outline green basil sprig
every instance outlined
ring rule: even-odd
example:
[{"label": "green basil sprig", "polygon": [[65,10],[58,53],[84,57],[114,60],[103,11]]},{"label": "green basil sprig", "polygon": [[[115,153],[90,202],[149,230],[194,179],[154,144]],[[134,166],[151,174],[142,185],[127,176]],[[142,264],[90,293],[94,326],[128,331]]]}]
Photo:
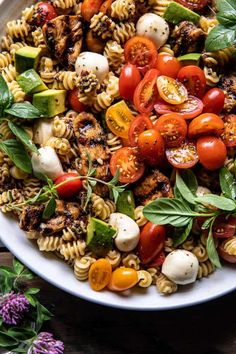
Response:
[{"label": "green basil sprig", "polygon": [[20,169],[27,173],[31,173],[32,171],[32,166],[30,158],[28,154],[25,149],[24,145],[20,142],[14,139],[10,139],[5,141],[0,142],[0,149],[7,154],[11,161],[13,161],[16,166]]},{"label": "green basil sprig", "polygon": [[21,103],[17,103],[13,104],[10,108],[4,110],[5,113],[18,118],[25,119],[36,119],[42,117],[44,117],[43,116],[37,108],[33,106],[30,102],[23,102]]},{"label": "green basil sprig", "polygon": [[32,151],[37,153],[38,151],[37,147],[36,146],[28,134],[25,130],[25,129],[18,125],[10,121],[8,124],[9,127],[13,133],[26,147]]}]

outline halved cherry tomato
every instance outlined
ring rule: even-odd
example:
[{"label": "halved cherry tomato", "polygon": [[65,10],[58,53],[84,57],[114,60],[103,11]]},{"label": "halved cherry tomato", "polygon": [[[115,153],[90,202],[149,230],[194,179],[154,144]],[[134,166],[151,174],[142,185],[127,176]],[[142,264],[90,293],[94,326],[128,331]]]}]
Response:
[{"label": "halved cherry tomato", "polygon": [[202,136],[204,137],[200,137],[197,141],[197,152],[199,156],[200,163],[207,169],[212,170],[214,170],[218,169],[223,166],[227,155],[227,151],[225,145],[221,139],[214,136]]},{"label": "halved cherry tomato", "polygon": [[159,267],[164,263],[166,256],[165,258],[165,254],[164,251],[161,251],[148,265],[148,267],[152,268],[153,267]]},{"label": "halved cherry tomato", "polygon": [[109,283],[111,279],[112,272],[112,268],[111,265],[108,260],[101,258],[96,261],[96,262],[92,264],[89,270],[89,282],[92,289],[96,291],[99,291],[105,288]]},{"label": "halved cherry tomato", "polygon": [[124,291],[129,289],[135,286],[138,282],[138,274],[136,270],[132,268],[120,267],[113,271],[112,273],[110,281],[108,285],[109,290],[114,291]]},{"label": "halved cherry tomato", "polygon": [[206,86],[206,79],[203,70],[202,70],[198,67],[193,65],[189,65],[181,68],[177,76],[177,79],[184,84],[184,85],[187,89],[189,95],[191,95],[195,96],[199,98],[202,98],[205,92]]},{"label": "halved cherry tomato", "polygon": [[58,16],[56,11],[52,4],[44,2],[40,2],[37,6],[37,14],[33,20],[33,23],[39,27],[41,27],[49,21],[57,17]]},{"label": "halved cherry tomato", "polygon": [[187,90],[183,84],[172,78],[167,77],[167,76],[162,75],[158,77],[156,81],[159,94],[164,101],[174,105],[177,105],[182,103],[188,99],[188,94]]},{"label": "halved cherry tomato", "polygon": [[212,88],[205,94],[202,100],[204,106],[203,111],[204,112],[211,113],[220,114],[224,106],[225,96],[224,91],[218,88]]},{"label": "halved cherry tomato", "polygon": [[228,241],[229,240],[225,240],[224,242],[223,240],[222,246],[221,244],[218,248],[218,252],[221,258],[230,263],[236,263],[236,257],[235,255],[231,255],[227,252],[225,251],[224,247],[224,243]]},{"label": "halved cherry tomato", "polygon": [[227,147],[235,147],[236,145],[236,115],[234,114],[229,114],[224,117],[224,131],[222,135],[222,139]]},{"label": "halved cherry tomato", "polygon": [[222,215],[217,217],[213,225],[212,232],[213,230],[213,236],[217,238],[228,238],[234,236],[236,232],[236,218],[232,216],[227,217],[224,215]]},{"label": "halved cherry tomato", "polygon": [[141,263],[146,264],[152,261],[162,250],[164,246],[164,244],[166,233],[165,227],[161,225],[156,225],[150,222],[148,222],[143,228],[140,235],[140,238],[138,246],[138,250],[141,262]]},{"label": "halved cherry tomato", "polygon": [[131,112],[125,101],[121,101],[111,106],[110,106],[106,112],[105,120],[108,127],[112,132],[114,134],[119,137],[127,139],[128,138],[128,134],[131,123],[134,119],[134,117]]},{"label": "halved cherry tomato", "polygon": [[104,42],[102,42],[99,38],[94,36],[92,30],[89,30],[86,36],[86,44],[89,51],[97,53],[102,53],[104,49]]},{"label": "halved cherry tomato", "polygon": [[145,115],[138,115],[133,121],[129,129],[129,142],[130,146],[137,146],[138,138],[139,135],[144,131],[150,129],[154,128],[153,127],[152,121]]},{"label": "halved cherry tomato", "polygon": [[184,142],[180,147],[174,148],[170,148],[166,149],[166,155],[168,162],[176,168],[185,169],[190,168],[197,164],[197,163],[199,159],[196,148],[195,144],[191,142]]},{"label": "halved cherry tomato", "polygon": [[101,4],[100,11],[98,12],[102,12],[102,13],[110,15],[111,11],[111,5],[113,1],[114,0],[105,0],[102,5]]},{"label": "halved cherry tomato", "polygon": [[222,119],[217,115],[213,113],[205,113],[195,118],[190,122],[188,134],[189,138],[195,138],[202,135],[214,135],[219,136],[222,134],[224,127],[224,123]]},{"label": "halved cherry tomato", "polygon": [[167,147],[177,147],[181,145],[185,139],[187,134],[187,126],[186,122],[183,117],[175,113],[170,113],[163,115],[155,122],[154,127],[161,135],[164,140],[166,148]]},{"label": "halved cherry tomato", "polygon": [[138,146],[140,155],[149,165],[154,166],[161,162],[163,158],[164,154],[164,141],[163,139],[158,131],[154,129],[150,129],[143,132],[139,135],[138,140]]},{"label": "halved cherry tomato", "polygon": [[136,88],[140,82],[142,78],[140,73],[136,66],[135,66],[131,64],[126,64],[123,68],[120,75],[119,82],[119,88],[120,96],[125,99],[128,100],[133,101],[134,92]]},{"label": "halved cherry tomato", "polygon": [[187,101],[183,102],[182,104],[176,105],[172,105],[160,100],[153,106],[158,114],[174,113],[178,113],[179,114],[185,119],[191,119],[197,116],[202,113],[203,108],[203,104],[201,100],[193,96],[188,96],[188,97]]},{"label": "halved cherry tomato", "polygon": [[137,149],[129,147],[125,147],[116,151],[112,156],[110,162],[110,169],[113,176],[115,176],[117,169],[120,169],[120,173],[119,180],[122,183],[131,183],[135,182],[139,179],[141,178],[144,173],[145,169],[144,165],[138,158],[138,154]]},{"label": "halved cherry tomato", "polygon": [[174,57],[168,54],[163,53],[159,53],[157,59],[157,69],[160,71],[161,75],[165,75],[172,78],[176,78],[179,71],[181,67],[181,63]]},{"label": "halved cherry tomato", "polygon": [[94,15],[98,13],[104,0],[84,0],[82,4],[81,10],[82,16],[85,21],[89,22]]},{"label": "halved cherry tomato", "polygon": [[175,1],[190,9],[195,10],[199,10],[206,6],[208,2],[208,0],[177,0]]},{"label": "halved cherry tomato", "polygon": [[60,198],[65,199],[67,199],[73,196],[77,193],[82,189],[82,184],[81,179],[74,179],[80,176],[76,173],[66,173],[56,179],[55,184],[56,186],[62,183],[64,183],[63,185],[56,187],[56,189]]},{"label": "halved cherry tomato", "polygon": [[138,85],[135,90],[133,100],[134,100],[134,104],[136,108],[140,113],[149,114],[153,109],[153,108],[158,96],[158,94],[156,86],[156,80],[159,74],[159,71],[155,69],[150,69],[145,75],[143,79]]},{"label": "halved cherry tomato", "polygon": [[79,101],[79,90],[76,88],[68,92],[68,97],[67,95],[69,106],[70,108],[79,113],[84,111],[86,108],[84,104]]},{"label": "halved cherry tomato", "polygon": [[124,53],[126,62],[133,64],[143,72],[145,72],[150,69],[155,67],[156,66],[157,56],[157,52],[155,44],[149,39],[145,37],[139,36],[134,36],[126,42],[124,49]]}]

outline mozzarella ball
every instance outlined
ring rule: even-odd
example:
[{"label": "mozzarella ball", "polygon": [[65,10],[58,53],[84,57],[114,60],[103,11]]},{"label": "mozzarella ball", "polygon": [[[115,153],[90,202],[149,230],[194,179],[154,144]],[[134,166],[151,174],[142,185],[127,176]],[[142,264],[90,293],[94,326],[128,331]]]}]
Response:
[{"label": "mozzarella ball", "polygon": [[45,146],[48,140],[53,136],[52,129],[52,119],[38,119],[34,125],[34,135],[33,139],[35,143],[41,145],[41,146]]},{"label": "mozzarella ball", "polygon": [[32,164],[33,170],[35,173],[39,173],[47,175],[50,179],[55,180],[55,179],[63,174],[63,169],[60,161],[54,149],[48,146],[39,149],[37,153],[33,153],[31,160]]},{"label": "mozzarella ball", "polygon": [[131,250],[135,249],[138,244],[140,236],[140,231],[138,226],[135,221],[128,216],[124,214],[120,213],[113,213],[110,215],[109,224],[112,226],[117,229],[117,235],[115,239],[115,243],[117,248],[121,251],[126,252],[133,251]]},{"label": "mozzarella ball", "polygon": [[196,193],[197,197],[201,197],[207,194],[211,194],[211,191],[207,188],[202,186],[198,186]]},{"label": "mozzarella ball", "polygon": [[182,285],[189,284],[195,282],[197,277],[199,265],[197,257],[192,253],[188,251],[184,250],[176,250],[170,253],[169,253],[164,262],[162,266],[162,273],[175,283]]},{"label": "mozzarella ball", "polygon": [[158,49],[165,44],[168,39],[169,35],[169,26],[167,22],[161,17],[155,14],[151,13],[147,13],[140,17],[140,18],[136,25],[137,35],[146,37],[153,41],[155,44],[157,49]]},{"label": "mozzarella ball", "polygon": [[82,75],[81,74],[82,71],[86,71],[93,72],[96,76],[100,83],[104,81],[109,72],[109,66],[107,58],[103,55],[92,52],[82,52],[78,57],[76,61],[75,68],[78,75]]}]

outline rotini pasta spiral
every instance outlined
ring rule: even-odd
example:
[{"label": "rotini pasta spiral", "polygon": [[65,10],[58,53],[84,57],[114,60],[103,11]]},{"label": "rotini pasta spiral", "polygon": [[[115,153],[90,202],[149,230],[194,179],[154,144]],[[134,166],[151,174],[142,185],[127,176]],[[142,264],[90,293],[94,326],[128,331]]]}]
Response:
[{"label": "rotini pasta spiral", "polygon": [[23,102],[25,99],[26,95],[25,93],[20,86],[16,81],[11,81],[13,82],[9,82],[8,85],[9,89],[13,95],[14,101],[15,102]]},{"label": "rotini pasta spiral", "polygon": [[24,198],[22,194],[19,190],[15,188],[16,189],[11,189],[0,194],[0,208],[2,212],[6,213],[12,211],[12,208],[8,205],[9,203],[12,205],[16,205],[23,202],[24,200]]},{"label": "rotini pasta spiral", "polygon": [[7,31],[6,29],[7,34],[13,38],[22,38],[22,39],[28,36],[29,30],[29,25],[27,24],[25,20],[21,20],[17,19],[19,20],[14,20],[7,23],[6,28],[7,26]]},{"label": "rotini pasta spiral", "polygon": [[86,244],[85,241],[81,240],[77,240],[69,243],[63,243],[60,247],[60,252],[63,257],[67,260],[71,259],[78,258],[85,255]]},{"label": "rotini pasta spiral", "polygon": [[138,273],[138,286],[143,288],[147,288],[151,286],[152,282],[152,277],[150,273],[148,271],[144,270],[139,270]]},{"label": "rotini pasta spiral", "polygon": [[104,91],[100,93],[96,96],[94,103],[93,101],[92,110],[95,112],[101,112],[102,110],[106,110],[111,104],[113,100],[112,97],[106,92]]},{"label": "rotini pasta spiral", "polygon": [[48,57],[42,57],[40,61],[39,68],[39,73],[41,78],[46,84],[51,83],[53,82],[57,73],[57,72],[54,67],[54,64],[52,59]]},{"label": "rotini pasta spiral", "polygon": [[99,37],[104,40],[105,39],[110,38],[112,37],[112,33],[115,28],[115,23],[106,15],[102,12],[98,12],[100,13],[94,15],[91,20],[90,28],[93,32],[95,34]]},{"label": "rotini pasta spiral", "polygon": [[1,73],[6,82],[9,83],[16,80],[16,71],[15,67],[11,64],[7,66],[8,67],[3,68]]},{"label": "rotini pasta spiral", "polygon": [[140,260],[137,255],[133,253],[128,253],[130,254],[125,255],[123,259],[122,258],[122,263],[125,267],[132,268],[136,270],[139,270],[140,268]]},{"label": "rotini pasta spiral", "polygon": [[230,255],[236,256],[236,237],[234,236],[230,238],[229,238],[222,242],[221,247],[223,247],[224,251]]},{"label": "rotini pasta spiral", "polygon": [[112,267],[112,269],[115,269],[120,265],[121,261],[121,253],[119,251],[115,250],[110,250],[106,256],[107,261],[108,260]]},{"label": "rotini pasta spiral", "polygon": [[120,138],[116,136],[112,133],[108,133],[107,140],[107,144],[109,148],[111,153],[113,153],[123,147],[122,142]]},{"label": "rotini pasta spiral", "polygon": [[139,227],[141,227],[145,225],[148,221],[144,216],[143,214],[143,210],[144,206],[139,206],[137,207],[136,207],[134,211],[135,219],[136,222]]},{"label": "rotini pasta spiral", "polygon": [[112,36],[113,40],[120,44],[124,44],[126,42],[135,35],[136,31],[135,24],[131,22],[127,22],[125,23],[121,23],[116,25]]},{"label": "rotini pasta spiral", "polygon": [[24,179],[22,183],[22,192],[25,198],[28,199],[32,198],[33,197],[40,191],[41,187],[41,182],[36,178],[31,177]]},{"label": "rotini pasta spiral", "polygon": [[73,13],[76,15],[81,15],[82,13],[82,8],[81,10],[82,6],[82,2],[79,1],[81,0],[77,0],[76,3],[73,8]]},{"label": "rotini pasta spiral", "polygon": [[107,42],[104,49],[104,55],[107,59],[109,64],[110,69],[117,74],[120,74],[121,71],[124,63],[124,50],[118,42],[113,40],[111,40]]},{"label": "rotini pasta spiral", "polygon": [[69,140],[72,137],[73,133],[73,128],[69,121],[68,123],[66,119],[67,118],[56,116],[53,121],[52,131],[55,137],[61,138],[65,138]]},{"label": "rotini pasta spiral", "polygon": [[32,19],[35,12],[35,6],[33,5],[29,7],[27,7],[22,11],[21,16],[22,21],[28,22],[29,23]]},{"label": "rotini pasta spiral", "polygon": [[172,252],[174,249],[173,243],[174,243],[172,238],[171,237],[167,237],[165,240],[164,247],[165,252],[168,253]]},{"label": "rotini pasta spiral", "polygon": [[44,49],[46,49],[46,43],[44,38],[42,29],[39,26],[36,30],[31,33],[33,40],[34,46],[37,47]]},{"label": "rotini pasta spiral", "polygon": [[152,278],[152,284],[156,285],[157,277],[159,274],[159,273],[158,269],[157,269],[153,267],[154,268],[148,268],[147,270],[151,276]]},{"label": "rotini pasta spiral", "polygon": [[197,279],[202,279],[200,278],[206,277],[215,271],[215,267],[213,263],[212,264],[210,260],[208,260],[205,262],[199,263],[198,273],[197,275]]},{"label": "rotini pasta spiral", "polygon": [[107,82],[106,85],[107,85],[106,89],[106,93],[113,99],[118,98],[119,96],[119,78],[115,76],[111,71],[108,76]]},{"label": "rotini pasta spiral", "polygon": [[57,154],[64,156],[72,154],[71,153],[71,146],[68,140],[69,139],[63,138],[52,137],[47,141],[46,146],[50,146],[51,147],[57,152]]},{"label": "rotini pasta spiral", "polygon": [[15,52],[19,49],[24,47],[28,45],[24,42],[14,42],[16,43],[12,43],[10,46],[10,49],[9,49],[12,59],[12,61],[15,61]]},{"label": "rotini pasta spiral", "polygon": [[41,238],[41,234],[39,232],[35,231],[29,231],[25,233],[27,234],[26,235],[27,239],[33,240],[37,240],[40,236]]},{"label": "rotini pasta spiral", "polygon": [[135,12],[135,1],[133,0],[115,0],[111,5],[111,15],[112,17],[122,21],[127,20],[133,16],[134,16]]},{"label": "rotini pasta spiral", "polygon": [[10,47],[12,43],[13,45],[13,40],[8,34],[7,36],[3,36],[1,39],[1,49],[6,51],[10,51]]},{"label": "rotini pasta spiral", "polygon": [[4,140],[12,139],[14,136],[12,132],[8,126],[8,123],[5,121],[4,121],[0,123],[0,134],[1,138],[4,142]]},{"label": "rotini pasta spiral", "polygon": [[70,71],[61,71],[56,74],[55,79],[50,86],[50,88],[54,89],[58,89],[73,90],[77,85],[78,76],[77,76],[76,72]]},{"label": "rotini pasta spiral", "polygon": [[110,214],[115,212],[116,211],[116,207],[114,202],[110,200],[105,200],[99,196],[93,193],[92,196],[91,200],[92,202],[92,208],[94,215],[98,217],[102,220],[105,220],[109,218]]},{"label": "rotini pasta spiral", "polygon": [[41,236],[42,237],[37,238],[37,243],[40,251],[44,251],[49,252],[59,250],[62,244],[62,238],[60,237],[49,236],[45,237]]},{"label": "rotini pasta spiral", "polygon": [[67,242],[69,241],[69,242],[77,239],[76,233],[71,229],[73,228],[68,227],[67,228],[63,230],[63,232],[62,239]]},{"label": "rotini pasta spiral", "polygon": [[204,17],[206,16],[201,16],[199,22],[199,26],[204,32],[208,34],[218,23],[218,19],[217,21],[216,17],[210,18]]},{"label": "rotini pasta spiral", "polygon": [[0,70],[9,65],[12,63],[12,59],[10,54],[7,52],[1,52],[0,55]]},{"label": "rotini pasta spiral", "polygon": [[86,71],[82,71],[81,75],[80,76],[77,81],[77,86],[79,90],[80,94],[84,94],[86,95],[91,93],[95,93],[100,87],[100,86],[99,82],[95,73]]},{"label": "rotini pasta spiral", "polygon": [[151,12],[152,12],[162,17],[163,17],[166,10],[168,6],[172,0],[149,0],[149,3],[151,8]]},{"label": "rotini pasta spiral", "polygon": [[168,54],[172,56],[174,56],[174,51],[172,50],[170,45],[168,44],[166,44],[159,49],[159,53],[164,53]]},{"label": "rotini pasta spiral", "polygon": [[11,176],[16,179],[19,180],[23,180],[27,178],[28,176],[28,174],[20,169],[16,166],[12,166],[14,167],[11,167],[10,172]]},{"label": "rotini pasta spiral", "polygon": [[76,4],[76,0],[53,0],[52,2],[54,6],[62,9],[68,9],[74,7]]},{"label": "rotini pasta spiral", "polygon": [[96,259],[90,256],[85,256],[81,258],[76,258],[74,264],[74,273],[76,278],[81,281],[84,281],[88,279],[89,270],[91,266],[96,260]]},{"label": "rotini pasta spiral", "polygon": [[181,246],[181,248],[185,249],[186,250],[191,251],[193,250],[195,246],[195,242],[193,237],[189,237]]},{"label": "rotini pasta spiral", "polygon": [[158,290],[161,294],[168,295],[173,293],[177,291],[177,284],[176,284],[170,280],[163,274],[161,273],[157,278],[156,285]]},{"label": "rotini pasta spiral", "polygon": [[199,245],[193,248],[192,252],[197,258],[199,262],[203,262],[207,261],[208,257],[207,251],[205,247],[200,243]]}]

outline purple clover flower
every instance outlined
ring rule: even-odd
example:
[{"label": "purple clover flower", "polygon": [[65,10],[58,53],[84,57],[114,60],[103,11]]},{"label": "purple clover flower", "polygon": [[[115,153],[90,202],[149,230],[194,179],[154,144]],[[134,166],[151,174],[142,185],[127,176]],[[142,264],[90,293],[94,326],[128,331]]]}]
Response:
[{"label": "purple clover flower", "polygon": [[11,292],[0,298],[0,316],[2,316],[3,322],[8,325],[17,325],[23,319],[24,315],[28,312],[30,305],[29,301],[27,299],[24,294],[23,294]]},{"label": "purple clover flower", "polygon": [[54,339],[52,334],[47,332],[41,332],[32,344],[27,354],[63,354],[64,352],[64,346],[63,342]]}]

